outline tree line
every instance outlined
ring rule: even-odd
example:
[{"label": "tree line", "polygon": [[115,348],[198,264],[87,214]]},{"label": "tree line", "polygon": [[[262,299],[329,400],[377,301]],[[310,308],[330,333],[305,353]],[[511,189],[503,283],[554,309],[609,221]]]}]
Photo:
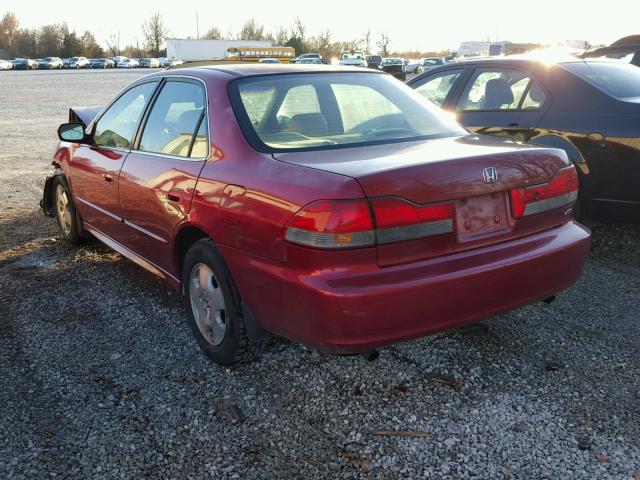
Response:
[{"label": "tree line", "polygon": [[[18,18],[11,12],[6,12],[0,20],[0,55],[8,58],[19,57],[38,58],[48,56],[70,57],[75,56],[98,57],[124,55],[129,57],[162,56],[166,54],[165,41],[170,32],[161,14],[157,12],[142,24],[143,44],[127,44],[121,46],[119,34],[110,35],[101,45],[90,30],[80,34],[70,28],[65,22],[45,25],[34,29],[21,27]],[[443,55],[448,51],[394,51],[389,36],[383,33],[373,40],[370,30],[356,38],[349,40],[335,40],[327,28],[316,35],[310,35],[306,26],[299,17],[295,19],[293,26],[286,28],[281,26],[272,31],[268,31],[253,18],[249,18],[242,26],[239,32],[228,31],[223,33],[218,26],[212,25],[200,39],[251,40],[268,40],[275,46],[289,46],[295,49],[297,55],[310,52],[319,53],[326,59],[337,58],[342,50],[360,50],[368,53],[409,58]]]},{"label": "tree line", "polygon": [[307,28],[298,16],[290,28],[279,27],[273,31],[268,31],[253,18],[248,19],[243,25],[239,32],[235,34],[230,30],[223,34],[219,26],[213,26],[200,38],[209,39],[218,39],[231,40],[235,39],[248,40],[268,40],[275,46],[286,46],[293,47],[298,55],[311,52],[320,54],[326,59],[337,58],[342,51],[357,50],[372,54],[378,54],[385,57],[419,58],[433,56],[446,56],[450,51],[418,50],[393,50],[390,37],[384,33],[380,34],[377,39],[373,39],[370,30],[355,38],[348,40],[335,40],[329,29],[322,30],[318,35],[309,35]]}]

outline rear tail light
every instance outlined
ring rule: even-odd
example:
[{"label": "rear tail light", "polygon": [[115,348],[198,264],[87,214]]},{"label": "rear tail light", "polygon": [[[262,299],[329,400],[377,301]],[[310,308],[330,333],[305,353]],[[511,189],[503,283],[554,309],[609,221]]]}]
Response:
[{"label": "rear tail light", "polygon": [[375,236],[368,202],[364,198],[354,200],[322,200],[310,203],[295,214],[285,229],[285,239],[292,243],[319,248],[334,249],[349,248],[371,246],[375,244]]},{"label": "rear tail light", "polygon": [[516,189],[510,191],[512,214],[514,218],[520,218],[558,208],[572,203],[576,201],[578,193],[578,179],[575,167],[572,165],[559,171],[555,177],[549,183]]},{"label": "rear tail light", "polygon": [[453,222],[454,206],[453,202],[439,203],[420,206],[397,197],[389,197],[387,198],[373,199],[371,202],[377,227],[376,236],[378,243],[388,243],[407,240],[453,232]]},{"label": "rear tail light", "polygon": [[[291,243],[325,249],[337,249],[363,247],[415,239],[453,232],[453,222],[454,206],[453,202],[440,203],[421,206],[397,197],[371,199],[371,207],[366,199],[347,200],[322,200],[310,203],[295,214],[285,229],[284,238]],[[375,220],[376,228],[374,229],[371,209]]]}]

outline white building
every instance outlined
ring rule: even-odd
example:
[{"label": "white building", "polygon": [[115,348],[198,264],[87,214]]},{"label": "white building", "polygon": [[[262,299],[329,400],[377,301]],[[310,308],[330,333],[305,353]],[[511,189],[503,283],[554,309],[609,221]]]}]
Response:
[{"label": "white building", "polygon": [[167,39],[166,43],[167,47],[167,57],[170,59],[177,59],[185,61],[198,61],[205,60],[224,59],[227,49],[231,47],[270,47],[272,42],[266,41],[244,40],[207,40],[185,39]]}]

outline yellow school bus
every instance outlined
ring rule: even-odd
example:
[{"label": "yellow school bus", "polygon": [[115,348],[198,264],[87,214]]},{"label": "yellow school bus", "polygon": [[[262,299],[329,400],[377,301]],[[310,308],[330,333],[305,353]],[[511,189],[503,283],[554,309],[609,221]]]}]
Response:
[{"label": "yellow school bus", "polygon": [[277,59],[280,63],[288,63],[295,58],[295,49],[292,47],[232,47],[227,49],[226,54],[226,60],[230,61],[251,62],[258,62],[262,59],[269,58]]}]

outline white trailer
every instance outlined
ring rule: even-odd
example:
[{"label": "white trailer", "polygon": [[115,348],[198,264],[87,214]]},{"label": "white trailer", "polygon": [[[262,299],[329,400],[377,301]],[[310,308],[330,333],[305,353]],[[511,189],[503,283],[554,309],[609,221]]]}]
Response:
[{"label": "white trailer", "polygon": [[231,47],[271,47],[271,41],[239,40],[207,40],[185,39],[167,39],[166,43],[167,47],[167,57],[172,60],[196,61],[220,59],[224,59],[227,49]]}]

